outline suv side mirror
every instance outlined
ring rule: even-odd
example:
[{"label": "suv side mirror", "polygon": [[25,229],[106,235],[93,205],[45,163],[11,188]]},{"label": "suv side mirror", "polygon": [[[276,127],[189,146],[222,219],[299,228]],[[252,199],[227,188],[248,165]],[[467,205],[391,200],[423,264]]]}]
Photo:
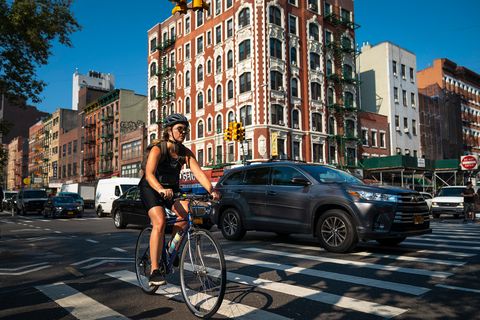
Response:
[{"label": "suv side mirror", "polygon": [[296,177],[292,178],[291,182],[296,185],[300,185],[307,186],[311,184],[312,183],[308,180],[302,177]]},{"label": "suv side mirror", "polygon": [[117,186],[115,189],[115,196],[118,196],[116,197],[120,196],[120,190]]}]

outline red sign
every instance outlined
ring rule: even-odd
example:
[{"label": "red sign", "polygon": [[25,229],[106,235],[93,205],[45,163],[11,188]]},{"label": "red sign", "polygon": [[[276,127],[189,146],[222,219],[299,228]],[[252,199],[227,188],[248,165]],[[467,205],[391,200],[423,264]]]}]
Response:
[{"label": "red sign", "polygon": [[465,156],[462,156],[461,159],[461,166],[463,170],[473,170],[477,168],[478,164],[478,162],[477,157],[469,155]]}]

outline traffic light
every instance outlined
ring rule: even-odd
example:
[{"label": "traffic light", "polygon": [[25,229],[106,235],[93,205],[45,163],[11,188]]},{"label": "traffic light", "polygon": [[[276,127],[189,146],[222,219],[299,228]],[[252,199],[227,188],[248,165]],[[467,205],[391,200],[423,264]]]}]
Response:
[{"label": "traffic light", "polygon": [[185,0],[174,0],[174,1],[176,4],[174,8],[172,10],[172,15],[173,15],[178,12],[182,14],[186,14],[188,9],[187,6],[187,1]]},{"label": "traffic light", "polygon": [[224,133],[224,140],[227,141],[232,141],[232,132],[230,128],[230,127],[226,129]]},{"label": "traffic light", "polygon": [[234,122],[232,132],[232,139],[235,141],[240,141],[239,138],[239,134],[241,126],[241,123],[239,122]]},{"label": "traffic light", "polygon": [[208,10],[210,5],[203,0],[193,0],[192,5],[192,9],[195,10]]},{"label": "traffic light", "polygon": [[244,127],[240,127],[238,130],[238,141],[244,141],[245,139],[245,129]]}]

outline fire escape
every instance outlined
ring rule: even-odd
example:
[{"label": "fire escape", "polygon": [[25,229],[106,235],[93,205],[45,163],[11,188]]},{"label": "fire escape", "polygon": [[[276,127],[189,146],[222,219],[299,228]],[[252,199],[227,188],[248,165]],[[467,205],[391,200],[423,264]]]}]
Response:
[{"label": "fire escape", "polygon": [[85,138],[84,142],[85,146],[84,150],[85,150],[84,156],[85,170],[85,176],[87,181],[94,181],[96,176],[95,171],[95,148],[96,144],[95,131],[96,127],[95,123],[86,122],[84,126],[85,130]]},{"label": "fire escape", "polygon": [[101,159],[101,165],[100,174],[102,174],[104,178],[111,176],[113,171],[113,137],[114,139],[113,127],[114,117],[112,109],[108,109],[105,113],[102,114],[101,119],[102,124],[101,129],[101,141],[102,139],[100,155]]},{"label": "fire escape", "polygon": [[[328,140],[328,151],[329,163],[334,163],[335,153],[337,153],[337,165],[342,168],[349,167],[355,167],[357,162],[357,147],[359,140],[356,130],[357,114],[357,110],[355,102],[359,83],[356,76],[355,69],[355,62],[357,53],[354,42],[350,39],[355,39],[354,32],[359,26],[351,21],[350,12],[342,8],[340,16],[333,12],[340,9],[336,6],[331,13],[326,14],[324,19],[327,30],[331,31],[331,37],[326,37],[325,42],[326,46],[325,51],[326,63],[327,95],[327,106],[328,110],[327,125],[329,137]],[[333,93],[330,88],[334,88]],[[332,121],[332,115],[335,122]]]},{"label": "fire escape", "polygon": [[163,119],[168,113],[168,109],[167,104],[175,99],[175,62],[172,55],[170,54],[174,49],[175,37],[172,33],[169,38],[171,39],[165,38],[157,47],[160,53],[158,70],[157,74],[158,76],[158,93],[156,98],[158,101],[157,123],[160,130]]}]

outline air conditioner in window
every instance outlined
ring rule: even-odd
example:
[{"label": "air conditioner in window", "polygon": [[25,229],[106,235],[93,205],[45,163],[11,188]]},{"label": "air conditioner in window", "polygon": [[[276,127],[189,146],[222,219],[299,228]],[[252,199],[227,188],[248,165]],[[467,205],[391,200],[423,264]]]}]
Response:
[{"label": "air conditioner in window", "polygon": [[316,127],[312,127],[313,132],[314,131],[317,131],[317,128]]},{"label": "air conditioner in window", "polygon": [[309,11],[310,10],[316,11],[315,5],[313,4],[309,4],[308,7]]},{"label": "air conditioner in window", "polygon": [[396,131],[400,131],[400,127],[398,126],[396,126]]},{"label": "air conditioner in window", "polygon": [[407,127],[408,128],[404,128],[404,132],[407,133],[409,132],[409,128]]},{"label": "air conditioner in window", "polygon": [[311,35],[309,37],[310,40],[315,40],[315,37]]},{"label": "air conditioner in window", "polygon": [[280,87],[277,87],[277,91],[284,91],[282,86],[278,86]]},{"label": "air conditioner in window", "polygon": [[399,101],[396,97],[394,100],[395,103],[399,103]]},{"label": "air conditioner in window", "polygon": [[299,125],[298,124],[294,124],[293,127],[295,129],[299,129]]},{"label": "air conditioner in window", "polygon": [[321,71],[321,70],[319,66],[318,66],[314,69],[319,72]]},{"label": "air conditioner in window", "polygon": [[285,123],[281,120],[279,120],[278,123],[278,125],[283,126],[284,124]]}]

